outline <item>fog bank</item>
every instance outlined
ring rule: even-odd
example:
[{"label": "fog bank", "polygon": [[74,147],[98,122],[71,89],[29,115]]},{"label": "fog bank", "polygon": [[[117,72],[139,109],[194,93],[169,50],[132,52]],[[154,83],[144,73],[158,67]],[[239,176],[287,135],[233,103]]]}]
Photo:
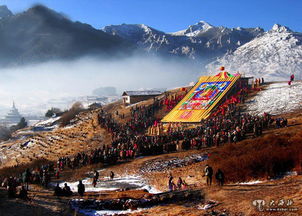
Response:
[{"label": "fog bank", "polygon": [[0,82],[0,115],[6,112],[11,105],[14,99],[21,113],[43,112],[51,106],[50,100],[91,95],[94,89],[105,86],[112,86],[117,88],[118,94],[125,90],[132,90],[154,88],[171,88],[186,85],[191,82],[197,80],[201,72],[198,66],[188,63],[154,57],[133,57],[115,61],[101,60],[97,58],[88,57],[77,60],[65,62],[50,62],[41,64],[10,68],[1,69],[0,72],[1,77]]}]

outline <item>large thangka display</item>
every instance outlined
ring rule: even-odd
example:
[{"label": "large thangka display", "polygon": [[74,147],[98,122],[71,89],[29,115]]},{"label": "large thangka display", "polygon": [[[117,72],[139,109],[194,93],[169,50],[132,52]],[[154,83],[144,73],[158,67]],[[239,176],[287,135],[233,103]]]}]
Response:
[{"label": "large thangka display", "polygon": [[183,100],[172,109],[171,112],[162,119],[162,122],[199,122],[203,119],[206,119],[210,114],[213,109],[216,105],[232,87],[240,77],[239,75],[232,75],[226,72],[222,72],[214,76],[205,76],[201,77],[197,83],[189,92],[183,99]]},{"label": "large thangka display", "polygon": [[229,81],[222,81],[218,82],[206,82],[202,83],[198,86],[194,92],[192,92],[187,100],[181,104],[179,110],[203,110],[207,109],[214,103],[215,99],[221,95],[224,90],[228,87],[231,82]]}]

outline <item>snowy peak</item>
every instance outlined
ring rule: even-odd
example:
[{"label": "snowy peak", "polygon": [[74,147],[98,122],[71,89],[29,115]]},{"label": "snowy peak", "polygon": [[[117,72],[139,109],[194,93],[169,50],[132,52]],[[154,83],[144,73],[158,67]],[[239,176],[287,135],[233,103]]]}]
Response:
[{"label": "snowy peak", "polygon": [[7,7],[6,5],[1,5],[0,8],[0,19],[12,16],[13,14]]},{"label": "snowy peak", "polygon": [[197,23],[188,27],[188,29],[184,31],[184,35],[191,37],[193,37],[199,34],[207,31],[212,28],[214,27],[208,23],[204,21],[201,21]]},{"label": "snowy peak", "polygon": [[263,29],[257,28],[245,28],[231,29],[224,27],[216,27],[204,21],[199,22],[190,26],[186,29],[175,33],[165,33],[143,24],[132,24],[112,25],[104,27],[102,30],[109,34],[118,36],[137,45],[140,49],[141,48],[149,53],[161,54],[171,56],[184,56],[190,59],[195,59],[199,58],[206,59],[215,58],[225,53],[229,50],[234,50],[241,45],[246,43],[263,33]]},{"label": "snowy peak", "polygon": [[279,24],[274,24],[271,30],[269,31],[272,32],[284,33],[287,32],[291,32],[293,31],[289,28],[285,26],[283,26]]},{"label": "snowy peak", "polygon": [[122,38],[126,39],[133,38],[137,38],[139,35],[144,34],[161,33],[163,33],[159,31],[148,26],[144,24],[123,24],[119,25],[114,25],[106,26],[102,29],[103,31],[112,35],[117,35]]},{"label": "snowy peak", "polygon": [[288,77],[293,73],[302,71],[302,33],[293,32],[287,27],[276,24],[271,30],[259,36],[247,43],[239,47],[233,52],[227,54],[221,58],[207,66],[210,73],[223,64],[229,71],[239,71],[248,76],[252,76],[256,78],[263,77],[267,80],[272,81],[283,80],[288,80]]}]

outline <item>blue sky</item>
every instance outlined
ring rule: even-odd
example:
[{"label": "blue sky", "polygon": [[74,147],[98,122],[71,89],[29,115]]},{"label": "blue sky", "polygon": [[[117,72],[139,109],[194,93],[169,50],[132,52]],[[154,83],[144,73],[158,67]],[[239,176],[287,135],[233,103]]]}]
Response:
[{"label": "blue sky", "polygon": [[289,27],[293,30],[302,32],[302,18],[301,14],[302,6],[302,0],[0,0],[0,4],[6,4],[14,13],[23,11],[36,3],[41,3],[55,10],[63,13],[73,20],[75,20],[87,23],[97,28],[112,24],[132,23],[143,23],[166,32],[172,32],[184,29],[188,26],[202,20],[216,26],[239,27],[261,27],[268,31],[275,22]]}]

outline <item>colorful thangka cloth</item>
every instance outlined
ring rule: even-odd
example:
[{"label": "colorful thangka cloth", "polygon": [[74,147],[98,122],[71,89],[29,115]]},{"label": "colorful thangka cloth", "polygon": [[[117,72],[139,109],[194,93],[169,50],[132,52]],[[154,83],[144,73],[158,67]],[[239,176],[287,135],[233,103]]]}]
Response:
[{"label": "colorful thangka cloth", "polygon": [[222,81],[218,82],[205,82],[200,84],[195,91],[191,93],[187,101],[183,102],[179,108],[179,110],[205,110],[207,109],[213,104],[217,97],[219,97],[222,93],[229,85],[232,82],[228,81]]},{"label": "colorful thangka cloth", "polygon": [[178,122],[197,123],[204,119],[208,118],[215,107],[225,96],[240,78],[240,75],[233,75],[226,72],[222,72],[218,74],[213,76],[202,76],[196,84],[180,102],[161,120],[165,123],[174,122]]}]

